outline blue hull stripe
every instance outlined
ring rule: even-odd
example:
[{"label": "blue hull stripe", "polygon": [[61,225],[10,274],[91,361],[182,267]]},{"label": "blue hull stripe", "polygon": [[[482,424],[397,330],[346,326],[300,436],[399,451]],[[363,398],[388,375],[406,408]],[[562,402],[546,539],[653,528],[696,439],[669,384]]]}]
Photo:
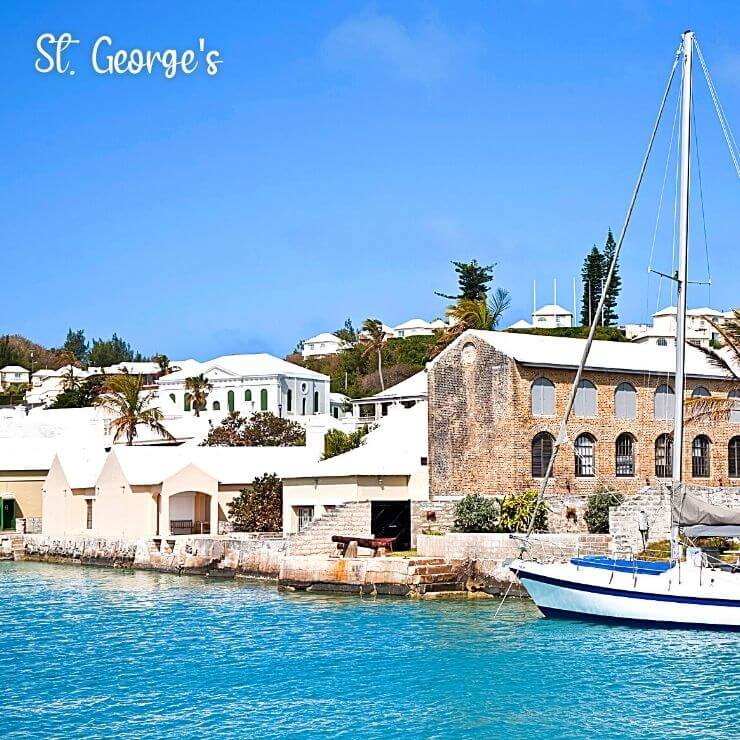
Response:
[{"label": "blue hull stripe", "polygon": [[514,570],[520,581],[525,582],[531,580],[566,589],[613,596],[651,601],[655,601],[710,606],[733,607],[740,607],[740,599],[728,599],[706,598],[666,594],[657,594],[635,591],[630,591],[568,581],[547,576]]},{"label": "blue hull stripe", "polygon": [[543,607],[538,607],[543,614],[548,618],[575,620],[607,624],[614,624],[635,627],[682,629],[694,629],[728,631],[740,631],[740,625],[720,625],[700,623],[684,623],[672,621],[652,620],[600,615]]}]

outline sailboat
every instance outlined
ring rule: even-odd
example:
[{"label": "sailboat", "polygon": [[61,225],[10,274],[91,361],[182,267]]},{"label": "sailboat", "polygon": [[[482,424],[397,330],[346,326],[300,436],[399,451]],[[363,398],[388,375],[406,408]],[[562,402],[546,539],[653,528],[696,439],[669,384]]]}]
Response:
[{"label": "sailboat", "polygon": [[[508,565],[545,617],[563,617],[624,623],[682,627],[740,629],[740,570],[718,563],[712,564],[700,548],[682,546],[680,536],[682,531],[688,539],[710,536],[732,537],[740,535],[740,512],[713,505],[686,489],[682,479],[684,428],[684,392],[689,233],[690,149],[692,130],[692,67],[695,50],[699,56],[736,169],[740,175],[732,136],[719,104],[693,31],[686,31],[682,36],[616,249],[606,280],[610,284],[677,67],[681,63],[680,136],[679,254],[677,273],[669,276],[677,285],[677,317],[673,462],[670,488],[671,506],[671,557],[665,562],[603,556],[576,557],[562,562],[539,559],[530,552],[529,539],[533,529],[534,515],[522,545],[522,555]],[[541,505],[559,446],[567,442],[567,424],[593,339],[597,322],[596,317],[591,326],[550,461],[540,489],[536,506]]]}]

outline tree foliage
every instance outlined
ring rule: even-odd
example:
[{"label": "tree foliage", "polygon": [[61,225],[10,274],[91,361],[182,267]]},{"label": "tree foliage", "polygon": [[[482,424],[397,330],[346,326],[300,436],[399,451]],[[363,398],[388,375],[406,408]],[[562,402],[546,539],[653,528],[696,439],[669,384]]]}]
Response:
[{"label": "tree foliage", "polygon": [[242,490],[227,506],[230,519],[236,532],[273,532],[282,531],[282,481],[274,474],[265,474],[254,479],[250,487]]},{"label": "tree foliage", "polygon": [[499,503],[496,498],[475,494],[468,494],[456,503],[454,510],[454,530],[461,532],[496,532],[497,528],[499,512]]},{"label": "tree foliage", "polygon": [[[553,336],[575,338],[586,338],[588,334],[589,328],[585,326],[577,327],[559,327],[547,328],[537,327],[525,329],[507,329],[508,332],[548,336]],[[596,328],[594,337],[596,340],[626,342],[629,341],[626,337],[624,331],[616,327],[601,327]]]},{"label": "tree foliage", "polygon": [[382,351],[385,345],[387,338],[382,323],[376,319],[368,319],[363,322],[363,335],[361,341],[364,355],[374,355],[377,359],[377,370],[380,382],[381,390],[385,389],[382,367]]},{"label": "tree foliage", "polygon": [[[512,494],[501,499],[499,503],[500,508],[499,531],[506,532],[527,532],[535,509],[539,491],[531,490],[522,493]],[[543,501],[537,507],[534,524],[534,531],[547,531],[547,509]]]},{"label": "tree foliage", "polygon": [[358,334],[352,323],[351,318],[347,318],[344,323],[343,327],[335,331],[333,335],[346,342],[352,344],[356,342],[358,338]]},{"label": "tree foliage", "polygon": [[493,279],[493,271],[496,264],[484,265],[478,264],[477,260],[473,259],[469,262],[451,261],[458,276],[458,295],[450,295],[438,292],[435,294],[444,298],[455,300],[485,301],[487,298],[489,286]]},{"label": "tree foliage", "polygon": [[[619,272],[619,263],[617,259],[612,279],[607,289],[604,306],[603,321],[603,325],[607,327],[616,326],[618,322],[617,303],[621,288],[622,281]],[[607,238],[603,254],[603,269],[604,279],[606,280],[611,262],[614,256],[616,249],[616,244],[611,229],[609,229]]]},{"label": "tree foliage", "polygon": [[103,367],[117,364],[122,362],[141,361],[145,358],[139,353],[134,351],[129,343],[119,337],[115,332],[109,340],[105,340],[101,338],[93,339],[88,358],[90,365],[96,367]]},{"label": "tree foliage", "polygon": [[350,433],[347,433],[337,429],[330,430],[325,434],[324,441],[324,450],[323,459],[327,459],[350,451],[357,448],[364,443],[364,439],[369,431],[369,427],[365,425]]},{"label": "tree foliage", "polygon": [[84,363],[87,361],[89,350],[89,345],[85,337],[85,333],[83,329],[74,330],[70,328],[67,334],[66,339],[62,347],[62,350],[72,356],[77,362]]},{"label": "tree foliage", "polygon": [[185,390],[190,396],[193,409],[196,417],[200,417],[200,411],[206,409],[207,398],[212,388],[212,384],[201,374],[186,378],[185,383]]},{"label": "tree foliage", "polygon": [[612,491],[602,487],[589,496],[584,514],[584,520],[590,533],[609,533],[609,508],[613,506],[618,506],[623,502],[624,497],[620,492]]},{"label": "tree foliage", "polygon": [[[602,253],[595,244],[584,259],[581,275],[583,286],[583,291],[581,313],[581,325],[589,326],[597,312],[597,308],[604,288],[610,265],[616,250],[616,243],[610,228]],[[616,326],[618,321],[617,304],[619,295],[621,291],[621,278],[619,274],[619,265],[617,261],[610,285],[606,289],[606,295],[602,314],[597,317],[597,326]]]},{"label": "tree foliage", "polygon": [[250,446],[305,446],[305,429],[297,422],[276,416],[270,412],[259,412],[248,418],[243,416],[238,412],[232,412],[216,427],[210,430],[202,446],[227,446],[231,447]]},{"label": "tree foliage", "polygon": [[94,405],[102,389],[103,380],[103,376],[93,376],[63,391],[56,398],[48,407],[52,409],[71,408],[79,408],[90,407]]}]

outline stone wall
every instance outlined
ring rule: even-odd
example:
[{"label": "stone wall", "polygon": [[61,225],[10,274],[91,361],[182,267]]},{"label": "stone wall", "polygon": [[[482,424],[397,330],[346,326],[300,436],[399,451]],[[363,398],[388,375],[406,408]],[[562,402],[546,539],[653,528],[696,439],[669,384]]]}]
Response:
[{"label": "stone wall", "polygon": [[[642,510],[647,514],[649,529],[648,539],[653,542],[669,538],[670,532],[670,492],[665,486],[644,488],[638,495],[626,498],[621,505],[610,509],[609,523],[610,531],[614,538],[615,548],[620,551],[637,553],[642,549],[642,539],[638,527],[639,515]],[[711,503],[733,509],[740,509],[740,487],[719,487],[715,488],[692,486],[687,489],[705,498]]]},{"label": "stone wall", "polygon": [[463,497],[457,496],[441,497],[426,501],[411,501],[411,509],[412,547],[416,547],[417,538],[420,533],[427,532],[446,533],[453,529],[455,516],[454,511],[455,505]]},{"label": "stone wall", "polygon": [[288,551],[290,555],[337,555],[337,545],[330,540],[333,535],[358,536],[371,537],[371,505],[370,501],[340,504],[312,522],[300,532],[289,536]]},{"label": "stone wall", "polygon": [[[499,352],[481,338],[468,333],[429,364],[429,451],[430,493],[431,497],[476,493],[500,495],[539,487],[539,481],[531,476],[531,442],[538,433],[545,431],[556,437],[574,378],[574,369],[524,366]],[[585,371],[583,378],[592,381],[597,388],[596,416],[587,418],[571,417],[568,432],[571,443],[562,447],[555,464],[550,491],[566,496],[586,496],[603,486],[632,496],[648,485],[655,485],[655,443],[658,436],[672,431],[672,420],[654,419],[654,390],[666,381],[665,375]],[[711,440],[710,478],[689,480],[693,484],[716,486],[728,485],[728,441],[740,433],[740,423],[694,422],[688,433],[684,453],[684,469],[691,475],[691,439],[705,433]],[[584,432],[595,437],[595,476],[576,477],[572,442]],[[534,416],[531,412],[531,385],[539,376],[549,379],[555,386],[555,413],[551,416]],[[615,468],[615,442],[622,432],[633,435],[635,447],[635,475],[617,478]],[[632,421],[615,417],[615,388],[624,381],[634,385],[637,395],[637,415]],[[731,381],[690,378],[687,383],[688,396],[699,385],[724,398],[733,385]]]},{"label": "stone wall", "polygon": [[16,530],[18,533],[31,534],[40,534],[42,530],[42,517],[25,517],[25,518],[16,518]]}]

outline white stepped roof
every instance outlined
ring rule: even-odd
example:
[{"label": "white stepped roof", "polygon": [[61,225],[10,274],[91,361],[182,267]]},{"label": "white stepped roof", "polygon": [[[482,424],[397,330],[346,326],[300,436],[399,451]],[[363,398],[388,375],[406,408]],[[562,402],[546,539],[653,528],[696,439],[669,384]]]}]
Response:
[{"label": "white stepped roof", "polygon": [[333,334],[326,332],[324,332],[305,340],[304,339],[304,343],[341,343],[342,341],[340,338]]},{"label": "white stepped roof", "polygon": [[15,372],[29,372],[26,368],[16,365],[11,365],[0,368],[0,372],[6,373]]},{"label": "white stepped roof", "polygon": [[395,331],[403,330],[408,329],[431,329],[432,327],[431,323],[419,318],[414,318],[400,324],[395,327]]},{"label": "white stepped roof", "polygon": [[70,447],[60,448],[56,454],[70,488],[76,489],[81,488],[91,488],[95,486],[104,463],[110,453],[102,446],[88,448]]},{"label": "white stepped roof", "polygon": [[[504,354],[523,364],[545,367],[576,368],[580,363],[585,339],[471,330],[464,333],[454,344],[465,341],[465,337],[474,336],[483,340]],[[628,342],[617,342],[598,340],[593,342],[586,366],[587,370],[606,371],[613,370],[627,372],[662,374],[672,374],[675,369],[675,348]],[[690,345],[686,345],[686,373],[691,376],[725,378],[729,376],[712,364],[705,353]]]},{"label": "white stepped roof", "polygon": [[163,447],[115,447],[114,453],[130,485],[154,485],[160,483],[189,465],[193,465],[223,484],[245,484],[266,473],[276,473],[280,478],[292,474],[295,470],[316,461],[318,451],[305,447]]},{"label": "white stepped roof", "polygon": [[380,421],[376,428],[369,432],[361,446],[346,453],[300,468],[295,474],[284,477],[291,478],[303,478],[398,475],[410,475],[421,469],[421,458],[428,456],[427,416],[427,405],[423,403],[409,409],[399,408],[390,413]]},{"label": "white stepped roof", "polygon": [[529,329],[533,328],[532,324],[526,320],[520,319],[509,327],[509,329]]},{"label": "white stepped roof", "polygon": [[571,311],[556,304],[548,304],[536,310],[533,314],[533,316],[537,316],[544,315],[542,316],[561,315],[573,315]]},{"label": "white stepped roof", "polygon": [[356,403],[360,403],[374,401],[391,400],[400,398],[415,397],[428,397],[428,382],[426,370],[422,370],[409,378],[397,384],[386,389],[375,395],[368,398],[356,399]]},{"label": "white stepped roof", "polygon": [[328,380],[328,376],[313,371],[298,365],[286,361],[266,353],[252,354],[224,355],[167,375],[160,378],[160,384],[182,381],[194,375],[203,374],[214,368],[218,368],[229,374],[239,377],[251,377],[283,375],[321,380]]}]

